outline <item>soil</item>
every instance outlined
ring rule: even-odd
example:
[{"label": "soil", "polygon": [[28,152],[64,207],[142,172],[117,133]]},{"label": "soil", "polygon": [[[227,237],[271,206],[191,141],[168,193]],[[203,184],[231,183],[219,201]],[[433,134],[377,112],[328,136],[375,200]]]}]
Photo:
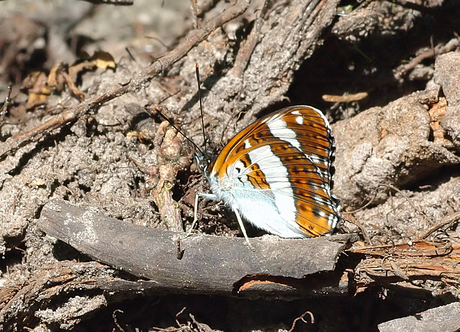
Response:
[{"label": "soil", "polygon": [[[460,271],[456,265],[459,259],[460,164],[460,3],[453,0],[337,1],[218,1],[164,1],[71,1],[22,1],[0,1],[0,254],[0,326],[5,330],[72,331],[378,331],[378,324],[458,301]],[[336,143],[334,194],[340,199],[344,218],[336,233],[356,235],[338,261],[336,269],[348,275],[350,283],[346,294],[329,293],[301,298],[247,298],[206,294],[164,293],[131,288],[113,293],[92,281],[118,278],[134,284],[145,279],[96,262],[72,248],[72,241],[56,241],[38,226],[45,205],[56,198],[131,224],[179,232],[188,230],[193,220],[194,193],[208,190],[193,160],[193,145],[163,120],[165,116],[199,147],[206,141],[218,151],[233,135],[260,117],[282,107],[306,103],[322,110],[331,123]],[[233,213],[214,202],[200,202],[200,220],[194,232],[222,236],[242,236]],[[441,263],[443,273],[421,272],[423,266],[438,267],[439,252],[410,266],[409,254],[397,255],[403,244],[415,248],[417,243],[452,249]],[[197,92],[196,62],[200,67],[201,93]],[[264,234],[248,227],[250,237]],[[200,93],[204,107],[201,117],[199,101]],[[223,16],[234,13],[229,23]],[[212,30],[207,24],[217,17]],[[378,270],[388,263],[392,268]]]}]

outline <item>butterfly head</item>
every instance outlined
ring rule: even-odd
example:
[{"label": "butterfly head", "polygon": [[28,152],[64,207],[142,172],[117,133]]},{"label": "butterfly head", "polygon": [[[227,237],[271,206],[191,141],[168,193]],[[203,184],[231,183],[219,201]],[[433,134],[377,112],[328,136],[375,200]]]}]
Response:
[{"label": "butterfly head", "polygon": [[208,172],[208,169],[211,163],[208,153],[205,152],[200,150],[196,150],[194,154],[195,162],[196,160],[197,165],[201,172],[206,173]]},{"label": "butterfly head", "polygon": [[215,166],[216,158],[219,153],[218,147],[210,148],[207,144],[202,150],[196,146],[194,157],[197,165],[201,172],[207,177],[212,173]]}]

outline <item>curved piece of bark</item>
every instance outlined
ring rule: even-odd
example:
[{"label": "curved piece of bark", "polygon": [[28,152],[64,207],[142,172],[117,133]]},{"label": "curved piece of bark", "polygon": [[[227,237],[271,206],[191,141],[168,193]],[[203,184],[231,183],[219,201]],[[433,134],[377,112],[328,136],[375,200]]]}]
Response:
[{"label": "curved piece of bark", "polygon": [[[201,235],[191,235],[184,239],[179,239],[186,234],[144,227],[107,217],[94,210],[73,206],[62,200],[53,200],[44,206],[38,224],[39,228],[52,236],[69,244],[81,252],[97,260],[128,272],[139,277],[145,277],[156,282],[158,290],[186,293],[231,294],[258,296],[270,294],[297,296],[319,292],[326,293],[325,287],[336,293],[335,287],[344,292],[347,286],[340,283],[341,272],[334,273],[330,278],[323,276],[313,283],[315,274],[333,271],[339,255],[344,248],[343,244],[330,241],[325,238],[305,239],[283,239],[272,236],[250,239],[254,250],[248,247],[243,238],[222,237]],[[301,282],[307,275],[311,278],[309,283]]]}]

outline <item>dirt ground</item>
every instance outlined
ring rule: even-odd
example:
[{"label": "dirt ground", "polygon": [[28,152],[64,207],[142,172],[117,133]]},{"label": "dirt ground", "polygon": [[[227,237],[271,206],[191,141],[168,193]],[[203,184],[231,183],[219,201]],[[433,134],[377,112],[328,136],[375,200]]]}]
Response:
[{"label": "dirt ground", "polygon": [[[198,1],[121,1],[50,1],[0,1],[0,295],[0,327],[6,331],[369,331],[386,330],[381,323],[440,307],[459,301],[460,276],[460,176],[460,3],[454,0],[336,1]],[[43,211],[53,198],[132,224],[177,232],[185,231],[192,225],[194,192],[206,192],[207,186],[193,162],[193,147],[154,111],[155,106],[200,146],[204,145],[195,68],[199,63],[205,130],[209,144],[219,150],[232,136],[259,117],[287,105],[306,104],[321,109],[332,124],[336,145],[334,193],[340,199],[344,218],[335,233],[352,234],[335,268],[349,283],[340,291],[324,290],[305,297],[261,296],[251,298],[174,291],[145,291],[144,278],[103,264],[74,248],[76,239],[58,240],[46,234],[40,226]],[[242,237],[234,215],[216,202],[200,202],[200,221],[194,233]],[[117,279],[132,284],[122,290],[105,281]],[[264,234],[255,229],[248,229],[251,237]]]}]

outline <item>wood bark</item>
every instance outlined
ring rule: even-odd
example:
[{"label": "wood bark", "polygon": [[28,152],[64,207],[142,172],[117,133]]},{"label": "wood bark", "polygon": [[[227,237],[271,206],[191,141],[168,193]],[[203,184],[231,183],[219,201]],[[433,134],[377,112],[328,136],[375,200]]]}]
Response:
[{"label": "wood bark", "polygon": [[195,235],[185,237],[185,233],[180,233],[144,227],[108,217],[94,210],[74,206],[63,200],[53,200],[44,206],[38,225],[47,234],[69,244],[79,251],[99,261],[135,275],[153,280],[157,290],[179,293],[197,293],[248,296],[285,296],[296,297],[320,293],[344,293],[349,285],[339,282],[343,274],[333,272],[339,255],[344,250],[344,244],[330,241],[326,238],[304,239],[283,239],[273,236],[267,236],[251,239],[252,250],[242,238]]}]

